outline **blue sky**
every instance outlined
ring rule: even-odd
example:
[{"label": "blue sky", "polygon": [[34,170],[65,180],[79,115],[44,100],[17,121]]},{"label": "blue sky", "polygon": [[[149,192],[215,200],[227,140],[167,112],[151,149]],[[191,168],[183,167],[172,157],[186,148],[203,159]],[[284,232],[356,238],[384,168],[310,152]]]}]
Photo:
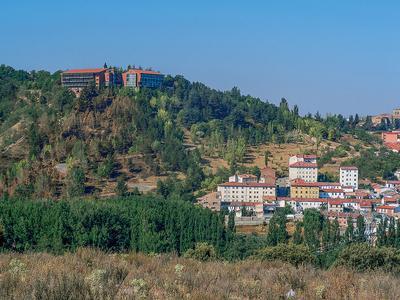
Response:
[{"label": "blue sky", "polygon": [[199,1],[177,0],[130,1],[74,0],[65,1],[51,0],[4,0],[0,5],[0,62],[22,69],[46,69],[52,71],[59,69],[102,66],[105,61],[110,65],[124,66],[131,64],[154,68],[168,74],[181,74],[190,80],[202,82],[214,88],[225,90],[237,85],[242,92],[277,104],[282,96],[292,105],[298,103],[301,113],[311,112],[353,114],[358,113],[363,115],[389,111],[400,104],[400,1],[343,0],[241,1],[229,0]]}]

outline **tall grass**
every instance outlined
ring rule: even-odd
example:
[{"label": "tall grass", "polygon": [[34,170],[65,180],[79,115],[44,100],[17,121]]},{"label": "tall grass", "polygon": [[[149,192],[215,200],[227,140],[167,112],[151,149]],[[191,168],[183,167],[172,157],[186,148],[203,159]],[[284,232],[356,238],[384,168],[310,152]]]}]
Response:
[{"label": "tall grass", "polygon": [[347,269],[318,270],[310,266],[297,267],[279,262],[264,262],[248,260],[236,263],[212,262],[202,262],[177,257],[173,255],[162,255],[152,256],[141,254],[108,254],[94,249],[80,249],[76,252],[57,256],[44,253],[24,254],[0,254],[0,299],[184,299],[283,299],[291,289],[295,292],[295,299],[400,299],[399,283],[400,279],[388,274],[378,273],[355,273]]}]

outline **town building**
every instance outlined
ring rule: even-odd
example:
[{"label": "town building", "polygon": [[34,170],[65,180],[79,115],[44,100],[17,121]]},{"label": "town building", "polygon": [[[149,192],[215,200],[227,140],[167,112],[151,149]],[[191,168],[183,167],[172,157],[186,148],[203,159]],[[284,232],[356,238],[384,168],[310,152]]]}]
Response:
[{"label": "town building", "polygon": [[304,198],[282,197],[277,200],[279,204],[279,206],[284,207],[288,205],[292,207],[295,211],[302,211],[306,209],[312,209],[310,208],[320,209],[327,205],[327,199],[313,198]]},{"label": "town building", "polygon": [[371,120],[374,126],[380,125],[382,122],[389,123],[391,120],[392,122],[392,114],[388,114],[384,113],[385,114],[381,114],[374,116],[371,117]]},{"label": "town building", "polygon": [[270,184],[266,183],[256,182],[249,182],[245,183],[241,182],[225,182],[227,183],[220,184],[217,189],[220,199],[224,202],[263,202],[265,196],[276,196],[276,190],[275,185]]},{"label": "town building", "polygon": [[319,198],[319,184],[316,182],[306,182],[305,180],[298,178],[299,179],[294,179],[291,183],[290,190],[290,194],[291,198]]},{"label": "town building", "polygon": [[263,203],[251,202],[242,202],[238,201],[240,202],[231,202],[228,206],[228,211],[231,212],[235,212],[235,216],[238,217],[250,217],[263,218],[264,214],[264,208]]},{"label": "town building", "polygon": [[343,189],[337,188],[324,188],[319,190],[319,197],[322,198],[328,198],[332,199],[341,198],[341,199],[345,198],[345,194]]},{"label": "town building", "polygon": [[91,84],[95,84],[96,88],[105,85],[105,75],[108,69],[104,68],[95,68],[93,69],[78,69],[68,70],[61,73],[61,85],[73,91],[77,95],[79,95],[83,88],[87,87]]},{"label": "town building", "polygon": [[289,180],[291,181],[298,178],[302,179],[307,182],[317,182],[318,177],[318,173],[317,158],[315,155],[296,155],[289,158]]},{"label": "town building", "polygon": [[164,75],[158,72],[147,70],[134,69],[130,69],[122,74],[123,83],[125,87],[138,88],[146,87],[147,88],[160,88],[164,79]]},{"label": "town building", "polygon": [[256,176],[252,174],[236,174],[234,175],[229,177],[229,182],[247,183],[256,182],[257,182],[257,176]]},{"label": "town building", "polygon": [[358,168],[354,166],[343,166],[341,167],[340,168],[340,184],[344,187],[353,187],[356,191],[358,188]]},{"label": "town building", "polygon": [[376,208],[377,213],[384,214],[390,216],[394,216],[396,214],[400,213],[400,206],[385,205],[381,205]]},{"label": "town building", "polygon": [[341,200],[328,200],[328,211],[339,212],[343,212],[344,206],[344,202]]},{"label": "town building", "polygon": [[201,197],[197,198],[197,204],[205,208],[207,208],[213,211],[220,211],[221,207],[221,201],[219,200],[217,192],[212,192]]},{"label": "town building", "polygon": [[381,136],[384,143],[400,143],[400,131],[393,131],[389,132],[382,132]]},{"label": "town building", "polygon": [[260,176],[260,182],[262,182],[276,185],[276,171],[273,169],[269,167],[266,167],[260,170],[261,175]]}]

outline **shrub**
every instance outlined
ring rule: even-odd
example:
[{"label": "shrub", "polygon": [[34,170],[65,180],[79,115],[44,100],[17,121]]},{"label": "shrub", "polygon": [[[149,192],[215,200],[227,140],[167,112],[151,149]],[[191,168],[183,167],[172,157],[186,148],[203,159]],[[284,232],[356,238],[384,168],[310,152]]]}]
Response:
[{"label": "shrub", "polygon": [[208,261],[215,260],[216,258],[216,252],[213,246],[208,244],[209,243],[200,242],[202,243],[197,243],[194,249],[190,249],[185,252],[184,255],[185,258],[190,258],[202,261]]},{"label": "shrub", "polygon": [[394,248],[384,247],[372,247],[366,244],[359,243],[361,244],[353,244],[347,247],[340,253],[338,258],[333,266],[344,266],[360,272],[363,271],[380,269],[386,271],[400,273],[400,251]]},{"label": "shrub", "polygon": [[290,245],[283,244],[279,244],[276,246],[270,247],[266,247],[257,251],[253,258],[267,261],[271,261],[278,260],[283,262],[287,262],[297,266],[304,264],[313,264],[316,262],[316,258],[311,252],[308,247],[302,245],[288,244]]}]

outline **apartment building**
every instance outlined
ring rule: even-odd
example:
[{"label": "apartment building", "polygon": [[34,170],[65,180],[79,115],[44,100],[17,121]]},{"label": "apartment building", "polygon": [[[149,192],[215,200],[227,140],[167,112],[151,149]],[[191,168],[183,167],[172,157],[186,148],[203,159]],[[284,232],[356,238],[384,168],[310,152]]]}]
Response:
[{"label": "apartment building", "polygon": [[298,178],[291,181],[290,190],[290,196],[293,198],[319,198],[319,184],[316,182],[307,182],[302,179]]},{"label": "apartment building", "polygon": [[229,182],[247,183],[256,182],[257,182],[257,176],[256,176],[252,174],[236,174],[234,175],[229,177]]},{"label": "apartment building", "polygon": [[382,132],[382,139],[384,143],[400,143],[400,131],[393,131],[389,132]]},{"label": "apartment building", "polygon": [[123,83],[125,87],[138,88],[144,87],[151,88],[160,88],[164,79],[164,75],[158,72],[146,70],[134,69],[130,69],[123,73],[122,76]]},{"label": "apartment building", "polygon": [[288,205],[290,206],[297,211],[301,210],[310,209],[312,208],[319,209],[327,204],[327,199],[313,198],[293,198],[295,197],[286,198],[282,197],[284,198],[278,198],[278,202],[281,207]]},{"label": "apartment building", "polygon": [[201,197],[197,198],[197,202],[196,204],[209,209],[213,211],[220,211],[221,207],[221,201],[219,200],[217,192],[212,192],[210,193],[205,195]]},{"label": "apartment building", "polygon": [[239,182],[227,182],[222,184],[218,185],[217,191],[220,198],[222,202],[233,202],[231,201],[239,202],[263,202],[265,197],[276,196],[276,190],[275,185],[270,184],[266,183],[254,182],[245,182],[247,183]]},{"label": "apartment building", "polygon": [[358,188],[358,168],[354,166],[342,166],[344,167],[340,167],[340,184],[344,187],[351,187],[355,189],[356,191]]},{"label": "apartment building", "polygon": [[291,181],[298,178],[302,179],[307,182],[317,182],[318,174],[317,157],[314,155],[297,155],[289,157],[289,180]]},{"label": "apartment building", "polygon": [[105,78],[107,70],[106,68],[95,68],[93,69],[78,69],[68,70],[61,73],[61,80],[62,86],[66,87],[73,91],[75,94],[79,94],[82,90],[84,88],[88,86],[93,83],[98,87],[105,85]]},{"label": "apartment building", "polygon": [[327,198],[334,199],[338,198],[343,199],[345,198],[345,193],[343,189],[339,188],[321,188],[320,190],[319,197],[322,198]]},{"label": "apartment building", "polygon": [[269,167],[266,167],[260,170],[261,173],[260,178],[260,182],[268,183],[276,185],[276,171],[273,169]]}]

